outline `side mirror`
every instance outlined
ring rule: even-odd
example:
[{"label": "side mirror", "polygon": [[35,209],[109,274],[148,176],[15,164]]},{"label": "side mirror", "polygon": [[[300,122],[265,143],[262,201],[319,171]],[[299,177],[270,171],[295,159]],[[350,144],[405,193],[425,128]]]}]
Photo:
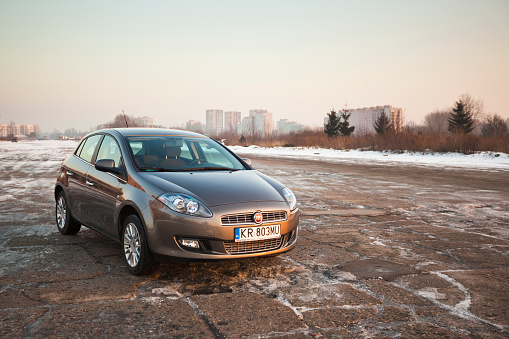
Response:
[{"label": "side mirror", "polygon": [[251,159],[247,158],[242,158],[243,161],[250,166],[252,166],[252,162]]},{"label": "side mirror", "polygon": [[95,164],[95,168],[100,171],[104,172],[108,172],[116,174],[121,174],[121,172],[117,167],[116,169],[114,160],[110,159],[100,159],[102,160],[98,160]]}]

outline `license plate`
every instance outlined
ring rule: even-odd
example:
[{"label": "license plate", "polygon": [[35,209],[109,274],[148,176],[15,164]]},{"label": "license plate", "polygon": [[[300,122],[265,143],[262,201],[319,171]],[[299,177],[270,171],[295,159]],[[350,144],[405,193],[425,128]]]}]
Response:
[{"label": "license plate", "polygon": [[235,242],[251,241],[258,240],[270,239],[275,238],[281,238],[281,225],[270,225],[268,226],[249,227],[239,228],[235,228]]}]

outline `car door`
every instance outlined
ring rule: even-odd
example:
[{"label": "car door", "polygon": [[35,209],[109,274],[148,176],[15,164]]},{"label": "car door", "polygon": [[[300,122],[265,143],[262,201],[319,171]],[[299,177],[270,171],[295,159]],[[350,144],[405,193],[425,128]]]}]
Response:
[{"label": "car door", "polygon": [[84,140],[74,155],[68,160],[64,169],[68,180],[68,187],[67,196],[72,215],[80,222],[87,225],[88,218],[86,205],[88,201],[86,192],[87,192],[86,176],[90,168],[92,168],[91,162],[99,142],[102,137],[102,134],[97,134],[91,136]]},{"label": "car door", "polygon": [[[91,167],[87,174],[86,182],[87,186],[89,222],[90,226],[110,236],[118,239],[118,233],[117,228],[114,222],[114,216],[122,195],[122,186],[126,183],[122,175],[99,171],[95,167]],[[104,159],[109,159],[113,160],[116,168],[123,168],[123,162],[121,152],[118,144],[113,136],[106,134],[103,139],[97,153],[94,163],[99,160]]]}]

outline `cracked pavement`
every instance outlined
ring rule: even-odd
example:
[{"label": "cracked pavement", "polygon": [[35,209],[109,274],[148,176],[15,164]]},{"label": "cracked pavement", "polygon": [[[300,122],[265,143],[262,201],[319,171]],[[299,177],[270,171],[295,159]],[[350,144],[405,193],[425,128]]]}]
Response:
[{"label": "cracked pavement", "polygon": [[44,142],[34,143],[28,155],[10,143],[0,143],[0,318],[0,337],[109,337],[127,335],[136,337],[255,338],[261,337],[388,338],[482,337],[509,338],[509,174],[503,170],[473,170],[355,161],[326,162],[291,158],[252,157],[255,168],[287,185],[295,192],[302,212],[298,246],[291,252],[275,257],[215,262],[184,262],[166,263],[152,276],[136,277],[129,274],[123,263],[120,244],[84,227],[76,236],[60,236],[54,222],[54,201],[52,191],[60,162],[76,145],[66,142],[55,149],[46,149]]}]

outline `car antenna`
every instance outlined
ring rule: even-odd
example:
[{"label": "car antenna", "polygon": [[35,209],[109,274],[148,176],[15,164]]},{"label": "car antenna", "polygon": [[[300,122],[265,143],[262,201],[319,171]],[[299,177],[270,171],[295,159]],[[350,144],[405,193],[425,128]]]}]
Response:
[{"label": "car antenna", "polygon": [[125,122],[127,129],[128,127],[128,125],[127,120],[125,115],[124,110],[122,110]]}]

